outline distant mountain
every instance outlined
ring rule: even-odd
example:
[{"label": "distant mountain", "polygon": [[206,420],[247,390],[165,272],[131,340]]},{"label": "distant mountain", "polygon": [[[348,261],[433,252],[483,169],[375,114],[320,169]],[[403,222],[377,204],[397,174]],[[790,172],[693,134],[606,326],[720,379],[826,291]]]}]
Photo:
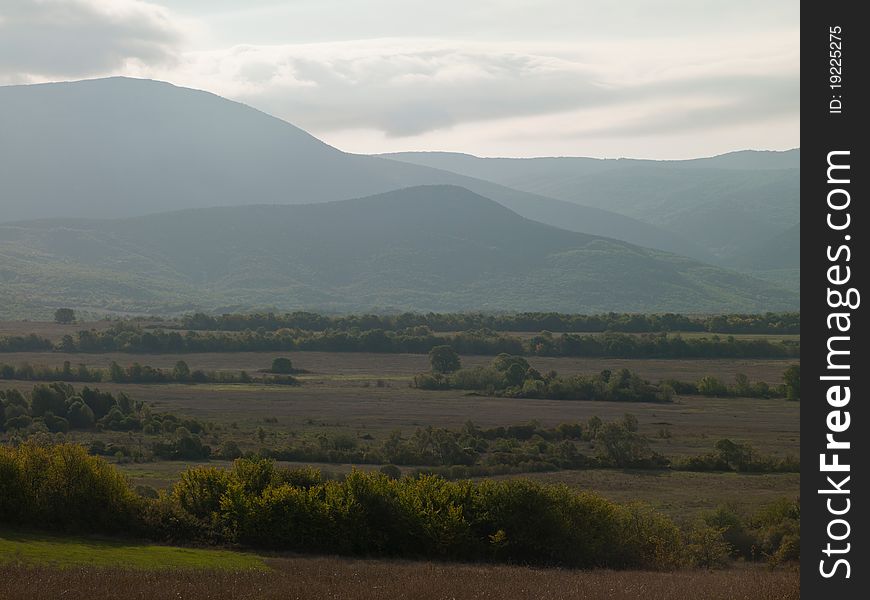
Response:
[{"label": "distant mountain", "polygon": [[800,222],[787,230],[763,240],[759,243],[745,249],[733,258],[732,265],[741,269],[758,270],[800,269]]},{"label": "distant mountain", "polygon": [[289,206],[251,206],[188,210],[115,220],[57,219],[0,225],[0,318],[44,314],[61,305],[90,310],[168,313],[196,309],[226,310],[269,307],[348,311],[390,307],[426,311],[468,310],[653,311],[708,312],[795,309],[800,302],[795,294],[753,278],[684,258],[610,239],[562,230],[524,218],[490,200],[456,186],[421,186],[349,201]]},{"label": "distant mountain", "polygon": [[429,152],[403,153],[382,155],[394,160],[437,168],[488,180],[518,189],[593,207],[605,208],[667,230],[702,247],[724,264],[748,247],[754,247],[770,236],[786,231],[799,221],[800,197],[799,183],[800,150],[796,149],[784,152],[741,151],[714,157],[681,161],[656,161],[627,159],[551,158],[518,159],[480,158],[464,154]]},{"label": "distant mountain", "polygon": [[374,157],[348,154],[331,147],[293,125],[249,107],[211,94],[148,80],[111,78],[76,82],[0,87],[0,222],[51,217],[126,217],[179,209],[258,204],[300,204],[354,198],[422,184],[459,185],[494,200],[525,217],[567,229],[619,239],[704,260],[714,258],[703,246],[672,232],[628,216],[614,213],[605,206],[589,207],[513,189],[495,183],[427,167]]}]

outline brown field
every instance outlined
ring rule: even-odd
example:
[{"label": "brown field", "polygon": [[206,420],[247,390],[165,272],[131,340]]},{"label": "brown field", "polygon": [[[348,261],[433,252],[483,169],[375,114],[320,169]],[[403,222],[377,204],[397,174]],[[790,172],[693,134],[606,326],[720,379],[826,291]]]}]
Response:
[{"label": "brown field", "polygon": [[[0,353],[0,362],[16,365],[23,363],[60,367],[65,360],[75,365],[83,363],[90,367],[106,368],[113,361],[123,366],[134,362],[160,368],[171,368],[179,359],[187,362],[191,369],[238,371],[245,370],[251,372],[268,367],[275,356],[286,356],[292,359],[295,366],[312,371],[314,380],[335,379],[366,380],[373,382],[379,379],[408,379],[415,374],[429,370],[428,356],[424,354],[394,354],[315,352],[256,352],[168,354],[85,353],[27,352],[23,353]],[[527,357],[531,365],[543,373],[554,370],[563,375],[597,373],[604,369],[616,370],[627,368],[652,381],[670,378],[689,381],[694,381],[705,375],[714,375],[731,383],[736,373],[743,373],[753,381],[765,381],[770,384],[780,384],[783,371],[795,360],[761,359],[625,359],[546,357]],[[462,356],[463,367],[469,367],[490,364],[492,356]]]},{"label": "brown field", "polygon": [[753,514],[758,508],[784,497],[795,499],[800,495],[800,475],[796,473],[774,474],[708,473],[671,471],[608,470],[565,471],[542,473],[531,473],[523,476],[539,481],[550,483],[564,483],[581,490],[596,493],[612,501],[620,503],[642,502],[667,515],[678,522],[690,523],[700,514],[724,504],[742,514]]},{"label": "brown field", "polygon": [[107,320],[82,322],[67,324],[59,324],[54,322],[34,321],[0,321],[0,336],[20,336],[32,334],[47,338],[53,341],[58,341],[65,335],[75,335],[78,331],[94,329],[101,330],[107,329],[113,324]]},{"label": "brown field", "polygon": [[[213,423],[219,428],[202,440],[216,449],[225,440],[235,440],[243,450],[283,447],[304,437],[340,432],[379,440],[395,429],[408,433],[425,426],[457,428],[469,420],[484,428],[535,422],[547,427],[597,416],[605,420],[619,419],[627,412],[638,417],[641,432],[651,440],[652,449],[670,458],[708,453],[720,438],[750,443],[758,453],[782,457],[799,455],[800,404],[779,399],[679,397],[669,404],[564,401],[484,397],[460,391],[427,391],[410,388],[412,376],[429,368],[427,355],[311,352],[299,353],[249,352],[164,355],[28,353],[0,354],[0,363],[60,366],[65,360],[105,368],[114,360],[123,365],[135,362],[168,369],[182,359],[193,369],[255,372],[270,365],[275,356],[289,356],[296,367],[308,370],[299,387],[252,384],[94,384],[103,389],[124,391],[135,399],[145,401],[156,410]],[[690,516],[727,502],[751,514],[760,505],[782,496],[798,496],[799,474],[740,474],[594,470],[528,474],[534,479],[564,483],[601,494],[614,501],[643,501],[675,517]],[[775,385],[791,360],[630,360],[530,357],[529,362],[542,373],[553,369],[564,375],[628,368],[651,381],[666,378],[694,381],[709,374],[731,382],[737,372]],[[158,488],[167,486],[189,462],[162,461],[121,465],[133,482]],[[65,439],[89,443],[94,437],[129,446],[151,443],[142,435],[116,432],[70,432]],[[340,474],[350,470],[352,465],[317,464],[325,473]],[[463,366],[486,365],[493,357],[463,356]],[[32,382],[0,381],[0,387],[31,388]],[[261,427],[266,436],[262,444],[256,436]]]},{"label": "brown field", "polygon": [[795,600],[799,598],[799,574],[794,571],[757,568],[737,568],[721,571],[646,572],[582,571],[482,565],[466,565],[329,558],[280,558],[267,561],[273,570],[267,572],[157,571],[81,568],[58,569],[45,567],[0,566],[0,598],[37,600],[58,598],[92,600],[122,598],[133,599],[280,599],[331,600],[335,599],[384,600],[412,598],[422,600],[475,599],[536,600]]},{"label": "brown field", "polygon": [[[799,404],[779,399],[715,398],[689,396],[679,397],[672,404],[628,403],[499,398],[469,395],[461,391],[427,391],[410,388],[405,380],[388,381],[381,387],[350,380],[309,380],[299,387],[228,384],[99,384],[100,389],[124,391],[137,400],[144,400],[155,409],[225,425],[236,424],[240,431],[262,428],[279,439],[308,430],[328,431],[342,430],[360,434],[381,435],[397,429],[407,432],[425,426],[456,428],[470,420],[482,427],[506,426],[536,421],[548,427],[598,416],[605,420],[619,419],[627,412],[638,417],[641,432],[653,438],[655,450],[669,456],[695,454],[710,451],[717,440],[726,437],[750,443],[759,451],[783,456],[799,454]],[[33,382],[1,381],[0,388],[17,387],[29,388]],[[658,437],[661,431],[668,431],[671,438]],[[267,418],[277,419],[277,423],[266,423]],[[239,442],[254,443],[250,437]]]}]

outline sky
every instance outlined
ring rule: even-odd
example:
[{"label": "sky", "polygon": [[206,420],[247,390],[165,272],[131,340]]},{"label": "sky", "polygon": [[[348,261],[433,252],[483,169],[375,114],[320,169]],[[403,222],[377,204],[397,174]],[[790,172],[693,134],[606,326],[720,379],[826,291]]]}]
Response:
[{"label": "sky", "polygon": [[714,155],[740,149],[784,150],[799,146],[799,0],[280,0],[0,0],[0,85],[73,80],[118,75],[151,78],[208,91],[237,100],[291,122],[340,149],[358,153],[433,150],[465,152],[482,156],[578,156],[674,159]]}]

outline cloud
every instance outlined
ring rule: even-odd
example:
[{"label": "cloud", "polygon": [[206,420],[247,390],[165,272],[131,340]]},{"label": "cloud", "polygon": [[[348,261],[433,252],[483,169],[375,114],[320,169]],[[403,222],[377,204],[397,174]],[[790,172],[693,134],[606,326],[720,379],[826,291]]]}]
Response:
[{"label": "cloud", "polygon": [[5,0],[0,6],[0,79],[8,82],[39,80],[47,78],[67,78],[84,77],[126,67],[133,62],[153,66],[170,64],[176,57],[176,49],[183,32],[166,8],[137,0]]},{"label": "cloud", "polygon": [[317,131],[374,127],[391,136],[411,136],[435,129],[449,128],[462,122],[547,113],[603,100],[607,93],[596,81],[596,74],[584,64],[542,54],[509,51],[439,40],[385,40],[292,46],[241,46],[226,50],[188,54],[176,73],[206,89],[215,90]]},{"label": "cloud", "polygon": [[[211,0],[164,0],[182,13],[140,0],[5,0],[0,7],[0,82],[22,82],[120,75],[147,77],[207,90],[248,104],[293,123],[344,148],[374,152],[405,147],[478,151],[509,143],[504,152],[524,155],[524,149],[549,144],[562,149],[575,140],[596,139],[601,147],[651,148],[652,139],[681,139],[682,148],[695,148],[691,135],[733,140],[733,131],[771,133],[797,146],[799,99],[799,35],[796,9],[792,0],[775,0],[751,18],[735,7],[708,0],[667,0],[653,11],[645,2],[614,3],[601,0],[579,3],[560,0],[499,2],[500,11],[475,9],[456,22],[455,11],[431,10],[423,20],[413,7],[431,6],[421,0],[370,0],[366,3],[304,0],[292,3],[257,0],[241,4]],[[309,43],[263,43],[274,38],[317,39]],[[239,38],[253,43],[229,43]]]},{"label": "cloud", "polygon": [[584,109],[606,108],[610,116],[594,124],[571,124],[562,134],[582,133],[623,135],[633,127],[646,136],[666,129],[665,122],[681,129],[703,129],[715,125],[718,116],[725,123],[752,122],[772,114],[793,114],[799,106],[799,57],[791,35],[771,36],[763,49],[756,44],[750,54],[743,39],[696,40],[691,54],[680,41],[625,41],[606,43],[557,45],[484,43],[429,39],[391,39],[293,45],[245,45],[222,50],[186,53],[172,73],[181,80],[253,105],[318,133],[358,129],[380,130],[388,137],[410,137],[467,123],[562,113]]}]

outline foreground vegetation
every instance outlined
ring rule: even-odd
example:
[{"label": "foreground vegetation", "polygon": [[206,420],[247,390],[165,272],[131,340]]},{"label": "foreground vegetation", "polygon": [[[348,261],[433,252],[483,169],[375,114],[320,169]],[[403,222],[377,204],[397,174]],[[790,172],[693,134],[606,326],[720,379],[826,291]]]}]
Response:
[{"label": "foreground vegetation", "polygon": [[750,539],[752,560],[764,557],[776,563],[795,558],[799,546],[799,508],[791,503],[768,511],[749,527],[728,513],[682,530],[670,519],[643,507],[618,505],[591,494],[573,492],[565,485],[545,485],[525,480],[449,482],[434,476],[392,478],[382,473],[352,472],[341,481],[325,481],[313,469],[283,469],[266,460],[239,460],[228,470],[200,467],[185,471],[170,490],[153,499],[136,495],[118,470],[76,445],[41,446],[28,442],[16,447],[0,447],[0,520],[17,525],[94,532],[136,532],[151,539],[187,543],[231,543],[278,550],[521,563],[581,567],[634,568],[672,568],[687,564],[711,566],[723,561],[730,552],[744,552],[723,536],[734,534],[736,540]]}]

